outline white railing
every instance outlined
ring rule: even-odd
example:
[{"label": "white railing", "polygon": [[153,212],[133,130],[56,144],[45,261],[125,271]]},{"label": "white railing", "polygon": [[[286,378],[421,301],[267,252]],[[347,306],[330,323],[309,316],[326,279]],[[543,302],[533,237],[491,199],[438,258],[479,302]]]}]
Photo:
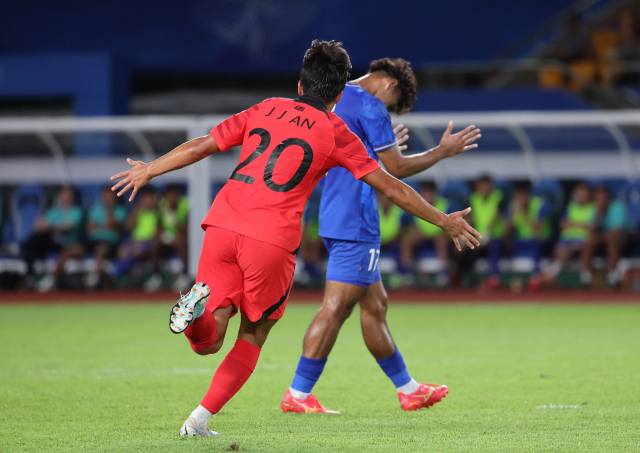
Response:
[{"label": "white railing", "polygon": [[[487,112],[432,114],[412,114],[393,121],[405,124],[425,148],[433,147],[439,139],[431,130],[444,128],[450,119],[454,121],[457,129],[472,124],[482,128],[502,128],[508,130],[518,144],[520,149],[493,151],[480,143],[481,151],[465,153],[452,160],[446,160],[429,170],[412,178],[416,180],[435,179],[442,182],[448,179],[470,179],[486,172],[500,178],[566,178],[605,177],[634,179],[640,176],[640,153],[633,150],[622,127],[640,127],[640,111],[588,112],[576,112]],[[138,148],[143,159],[151,159],[170,150],[152,148],[144,133],[163,132],[184,132],[186,139],[206,135],[212,127],[224,120],[225,116],[150,116],[143,117],[0,119],[0,136],[8,134],[34,134],[51,150],[51,157],[0,157],[0,184],[45,183],[84,183],[107,184],[110,176],[128,167],[123,157],[66,157],[54,134],[67,133],[125,133]],[[190,254],[189,271],[193,274],[197,266],[203,235],[200,224],[211,204],[211,181],[224,182],[237,164],[237,154],[225,153],[184,169],[159,177],[164,182],[187,182],[191,206],[190,219]],[[546,152],[537,152],[526,127],[538,127],[574,126],[579,127],[601,127],[607,131],[617,146],[617,152],[606,152],[589,150]]]},{"label": "white railing", "polygon": [[[226,118],[218,116],[204,117],[163,117],[153,117],[18,119],[0,119],[0,134],[19,134],[32,133],[40,137],[53,153],[51,158],[20,157],[0,158],[0,184],[43,183],[85,183],[108,184],[110,176],[126,169],[128,166],[123,157],[65,157],[61,152],[53,134],[58,133],[105,132],[122,132],[133,134],[132,141],[140,147],[143,155],[151,158],[156,154],[161,154],[170,150],[151,150],[148,141],[144,141],[144,132],[184,132],[187,139],[193,138],[207,134],[211,128]],[[158,178],[161,182],[187,182],[191,209],[189,215],[189,257],[188,269],[190,274],[195,277],[204,233],[200,226],[212,202],[211,187],[211,167],[215,168],[217,175],[230,174],[237,160],[232,156],[224,156],[213,161],[191,166]]]}]

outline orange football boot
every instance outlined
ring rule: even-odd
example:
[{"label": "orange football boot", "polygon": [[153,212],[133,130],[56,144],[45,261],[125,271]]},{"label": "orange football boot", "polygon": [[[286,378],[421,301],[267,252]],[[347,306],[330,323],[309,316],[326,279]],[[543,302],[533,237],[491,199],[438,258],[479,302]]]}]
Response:
[{"label": "orange football boot", "polygon": [[300,399],[293,397],[288,388],[281,403],[281,408],[284,412],[309,413],[329,413],[336,414],[340,412],[327,409],[319,403],[317,396],[312,394],[304,399]]},{"label": "orange football boot", "polygon": [[439,402],[448,394],[448,387],[445,385],[438,386],[437,384],[422,383],[416,392],[409,394],[398,393],[401,408],[406,411],[411,411],[430,407]]}]

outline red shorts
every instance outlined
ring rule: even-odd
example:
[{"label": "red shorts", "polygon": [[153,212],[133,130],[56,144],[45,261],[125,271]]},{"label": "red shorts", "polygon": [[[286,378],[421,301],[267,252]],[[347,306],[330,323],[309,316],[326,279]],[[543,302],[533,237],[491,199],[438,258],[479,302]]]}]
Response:
[{"label": "red shorts", "polygon": [[[233,305],[233,316],[239,311],[254,322],[269,319],[280,319],[284,313],[292,282],[295,268],[295,255],[282,248],[240,234],[230,230],[210,226],[206,230],[196,281],[206,283],[210,288],[210,294],[205,310],[210,313],[219,308],[224,308]],[[200,321],[199,317],[192,325],[201,322],[210,324],[214,327],[210,338],[195,338],[193,333],[209,329],[186,329],[185,333],[195,351],[204,349],[214,342],[217,336],[215,330],[215,323],[206,312]]]}]

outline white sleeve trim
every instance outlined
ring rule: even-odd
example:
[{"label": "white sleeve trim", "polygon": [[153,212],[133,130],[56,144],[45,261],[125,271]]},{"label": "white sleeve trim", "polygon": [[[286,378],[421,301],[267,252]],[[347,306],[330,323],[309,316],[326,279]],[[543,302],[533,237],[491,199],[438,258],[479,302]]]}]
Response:
[{"label": "white sleeve trim", "polygon": [[378,152],[385,150],[394,146],[397,145],[397,140],[393,142],[382,146],[373,148],[373,151],[377,153]]}]

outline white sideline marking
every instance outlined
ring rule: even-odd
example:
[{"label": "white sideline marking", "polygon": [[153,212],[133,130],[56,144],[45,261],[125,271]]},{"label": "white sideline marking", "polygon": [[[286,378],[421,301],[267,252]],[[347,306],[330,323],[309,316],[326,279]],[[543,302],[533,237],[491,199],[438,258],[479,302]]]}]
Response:
[{"label": "white sideline marking", "polygon": [[537,406],[536,405],[536,409],[576,409],[580,407],[579,405],[555,405],[551,403],[549,405]]}]

